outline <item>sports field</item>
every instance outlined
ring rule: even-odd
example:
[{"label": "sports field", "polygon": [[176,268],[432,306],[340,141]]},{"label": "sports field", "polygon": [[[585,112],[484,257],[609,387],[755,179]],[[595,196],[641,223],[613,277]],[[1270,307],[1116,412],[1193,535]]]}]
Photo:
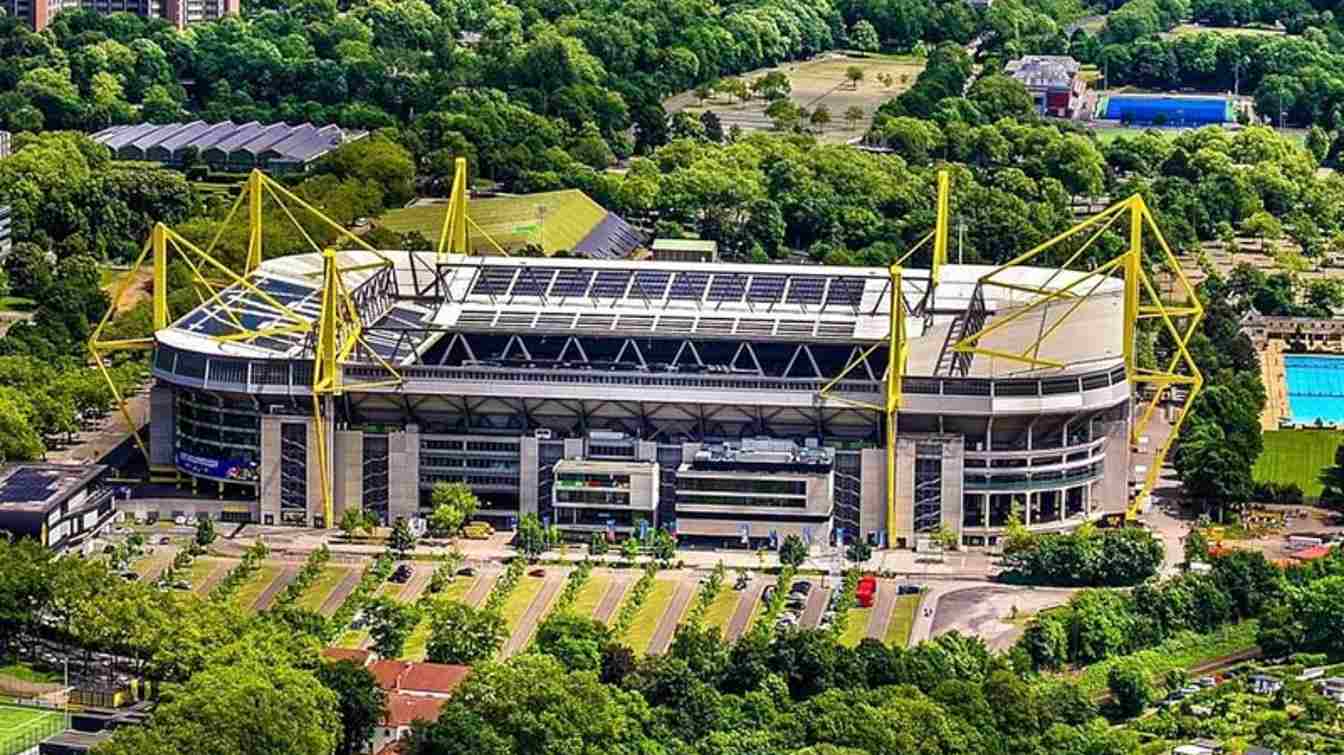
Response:
[{"label": "sports field", "polygon": [[15,755],[37,746],[43,739],[66,729],[64,713],[56,711],[0,704],[0,755]]},{"label": "sports field", "polygon": [[1344,440],[1344,432],[1331,430],[1294,429],[1267,431],[1263,433],[1264,449],[1253,469],[1253,478],[1258,481],[1272,481],[1282,483],[1296,482],[1308,497],[1318,497],[1322,491],[1320,476],[1323,470],[1333,465],[1335,450]]}]

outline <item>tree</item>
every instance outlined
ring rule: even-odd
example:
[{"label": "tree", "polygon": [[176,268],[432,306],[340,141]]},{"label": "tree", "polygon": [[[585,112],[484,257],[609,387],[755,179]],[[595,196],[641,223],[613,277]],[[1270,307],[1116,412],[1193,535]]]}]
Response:
[{"label": "tree", "polygon": [[343,511],[339,526],[347,540],[353,539],[356,533],[365,528],[365,520],[364,513],[358,508],[350,507]]},{"label": "tree", "polygon": [[770,71],[762,76],[758,77],[751,82],[750,87],[751,91],[766,100],[774,101],[786,98],[791,91],[791,82],[786,74],[780,71]]},{"label": "tree", "polygon": [[623,559],[632,563],[636,561],[640,555],[641,549],[638,540],[634,537],[627,537],[621,544],[621,554]]},{"label": "tree", "polygon": [[849,37],[850,43],[853,48],[862,52],[877,52],[880,47],[880,43],[877,31],[872,23],[865,19],[860,19],[850,28]]},{"label": "tree", "polygon": [[1192,525],[1184,539],[1183,548],[1184,561],[1187,566],[1193,563],[1205,563],[1209,557],[1209,544],[1207,539],[1204,535],[1202,527]]},{"label": "tree", "polygon": [[865,563],[872,558],[873,548],[865,541],[860,539],[850,544],[846,550],[846,557],[851,561],[858,563]]},{"label": "tree", "polygon": [[216,538],[216,534],[213,522],[208,516],[202,515],[198,519],[195,535],[195,543],[202,548],[207,547],[214,542]]},{"label": "tree", "polygon": [[603,622],[584,616],[580,616],[571,611],[558,611],[549,615],[538,627],[534,643],[535,650],[556,658],[570,671],[584,671],[597,672],[601,670],[603,650],[612,640],[610,629]]},{"label": "tree", "polygon": [[860,82],[864,79],[865,73],[863,68],[859,66],[850,66],[846,68],[845,76],[849,84],[851,89],[857,90]]},{"label": "tree", "polygon": [[848,107],[844,113],[844,117],[851,129],[856,128],[858,122],[864,119],[866,112],[862,106],[856,104]]},{"label": "tree", "polygon": [[609,552],[610,546],[606,533],[594,532],[590,537],[588,548],[589,554],[595,556],[604,556]]},{"label": "tree", "polygon": [[364,607],[366,614],[369,618],[370,634],[374,642],[374,648],[378,655],[385,658],[395,658],[401,655],[405,642],[419,620],[419,612],[413,604],[402,603],[386,596],[377,596]]},{"label": "tree", "polygon": [[386,694],[378,685],[376,677],[365,667],[348,660],[333,663],[325,663],[318,668],[316,674],[319,681],[337,696],[337,711],[340,718],[339,735],[335,751],[336,755],[356,755],[367,751],[372,739],[375,727],[382,718],[386,703]]},{"label": "tree", "polygon": [[530,560],[534,561],[544,553],[548,546],[548,536],[539,518],[533,512],[524,515],[520,521],[516,537],[516,548]]},{"label": "tree", "polygon": [[428,523],[430,531],[439,537],[450,537],[458,533],[467,520],[479,509],[479,501],[468,485],[461,482],[438,482],[433,487],[431,493],[431,503],[433,507]]},{"label": "tree", "polygon": [[427,657],[431,662],[454,664],[470,664],[489,659],[496,654],[507,637],[507,625],[502,616],[496,612],[476,608],[457,601],[437,600],[428,607],[431,634],[427,646]]},{"label": "tree", "polygon": [[828,106],[823,103],[818,105],[811,114],[809,119],[812,125],[818,128],[818,130],[824,131],[825,126],[831,122],[831,114]]},{"label": "tree", "polygon": [[1252,215],[1244,221],[1242,228],[1243,232],[1260,240],[1260,250],[1265,250],[1266,241],[1276,241],[1283,237],[1283,229],[1278,219],[1269,213],[1262,210]]},{"label": "tree", "polygon": [[796,568],[801,566],[807,559],[809,555],[808,548],[802,538],[795,534],[788,534],[779,547],[778,557],[782,565]]},{"label": "tree", "polygon": [[1119,711],[1124,717],[1131,718],[1140,715],[1154,699],[1154,688],[1146,670],[1140,661],[1133,659],[1122,659],[1109,669],[1107,677],[1108,687]]},{"label": "tree", "polygon": [[712,110],[706,110],[700,117],[700,122],[704,129],[706,140],[715,143],[723,143],[725,136],[720,118]]},{"label": "tree", "polygon": [[974,82],[966,94],[967,99],[974,103],[986,120],[992,122],[1006,117],[1011,118],[1024,119],[1030,116],[1034,109],[1033,98],[1022,83],[1013,77],[1001,74],[994,74],[982,77]]},{"label": "tree", "polygon": [[201,755],[268,755],[282,752],[297,755],[331,755],[336,749],[342,728],[337,694],[320,683],[313,674],[282,664],[267,663],[251,658],[211,666],[195,674],[158,709],[145,725],[118,728],[110,740],[99,746],[100,755],[154,755],[191,752]]},{"label": "tree", "polygon": [[388,544],[389,548],[397,554],[398,558],[405,559],[408,554],[415,549],[417,540],[404,517],[397,517],[394,524]]},{"label": "tree", "polygon": [[658,529],[653,533],[651,547],[654,558],[666,563],[676,556],[676,538],[669,532],[662,529]]}]

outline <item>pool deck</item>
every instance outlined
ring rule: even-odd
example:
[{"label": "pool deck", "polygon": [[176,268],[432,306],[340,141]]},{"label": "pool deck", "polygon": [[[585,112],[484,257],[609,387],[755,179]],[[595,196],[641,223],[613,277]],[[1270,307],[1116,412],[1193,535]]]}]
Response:
[{"label": "pool deck", "polygon": [[1267,395],[1267,400],[1261,416],[1262,430],[1280,430],[1280,419],[1292,416],[1287,394],[1286,368],[1283,353],[1283,343],[1278,341],[1270,341],[1260,355],[1262,379]]}]

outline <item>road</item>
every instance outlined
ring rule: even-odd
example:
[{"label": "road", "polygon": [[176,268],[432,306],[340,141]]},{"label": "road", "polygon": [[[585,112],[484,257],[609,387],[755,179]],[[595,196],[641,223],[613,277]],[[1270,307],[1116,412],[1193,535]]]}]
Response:
[{"label": "road", "polygon": [[773,579],[767,579],[757,578],[751,582],[742,598],[739,602],[732,617],[725,630],[726,639],[730,642],[734,641],[744,633],[747,629],[756,604],[760,601],[762,593],[767,585],[773,583]]},{"label": "road", "polygon": [[523,650],[531,639],[537,627],[546,614],[552,602],[563,586],[568,572],[567,570],[552,569],[548,570],[541,589],[528,606],[511,633],[502,650],[502,657],[507,658]]},{"label": "road", "polygon": [[328,617],[336,613],[347,597],[355,590],[361,579],[361,571],[357,569],[349,569],[342,580],[326,599],[320,609],[320,613]]},{"label": "road", "polygon": [[433,577],[434,565],[422,563],[411,563],[413,574],[401,592],[401,601],[407,603],[414,603],[423,595]]},{"label": "road", "polygon": [[697,591],[697,584],[694,575],[676,575],[675,579],[677,584],[676,591],[668,607],[659,618],[659,622],[651,639],[648,654],[662,654],[670,645],[674,637],[676,629],[686,612],[687,607]]},{"label": "road", "polygon": [[943,595],[969,588],[984,586],[984,582],[972,581],[950,581],[931,584],[923,594],[919,609],[912,627],[909,643],[912,647],[933,637],[934,616],[937,612],[939,603]]},{"label": "road", "polygon": [[814,586],[807,600],[800,622],[802,627],[811,629],[817,627],[823,614],[829,603],[831,589],[818,586]]},{"label": "road", "polygon": [[594,613],[594,618],[604,624],[610,624],[627,590],[633,581],[633,577],[627,574],[615,574],[607,588]]},{"label": "road", "polygon": [[877,594],[874,603],[874,609],[869,616],[866,637],[884,641],[896,603],[897,593],[896,584],[889,580],[877,580]]},{"label": "road", "polygon": [[261,593],[255,604],[255,609],[259,611],[269,609],[283,589],[296,579],[301,569],[301,565],[291,563],[285,565],[282,570]]},{"label": "road", "polygon": [[482,569],[478,571],[479,577],[468,591],[464,598],[464,602],[474,607],[480,607],[487,598],[499,576],[499,571]]}]

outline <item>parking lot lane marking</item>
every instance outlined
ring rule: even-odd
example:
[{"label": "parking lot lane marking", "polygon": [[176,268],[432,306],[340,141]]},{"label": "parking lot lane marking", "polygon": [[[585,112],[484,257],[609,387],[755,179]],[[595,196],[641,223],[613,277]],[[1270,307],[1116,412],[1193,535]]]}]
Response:
[{"label": "parking lot lane marking", "polygon": [[768,580],[757,578],[747,588],[747,593],[744,599],[740,601],[726,629],[726,637],[729,642],[733,642],[745,632],[748,627],[756,605],[760,600],[765,587],[769,584]]},{"label": "parking lot lane marking", "polygon": [[524,649],[566,580],[567,570],[559,569],[550,569],[544,579],[542,587],[524,612],[502,650],[501,657],[507,658]]}]

